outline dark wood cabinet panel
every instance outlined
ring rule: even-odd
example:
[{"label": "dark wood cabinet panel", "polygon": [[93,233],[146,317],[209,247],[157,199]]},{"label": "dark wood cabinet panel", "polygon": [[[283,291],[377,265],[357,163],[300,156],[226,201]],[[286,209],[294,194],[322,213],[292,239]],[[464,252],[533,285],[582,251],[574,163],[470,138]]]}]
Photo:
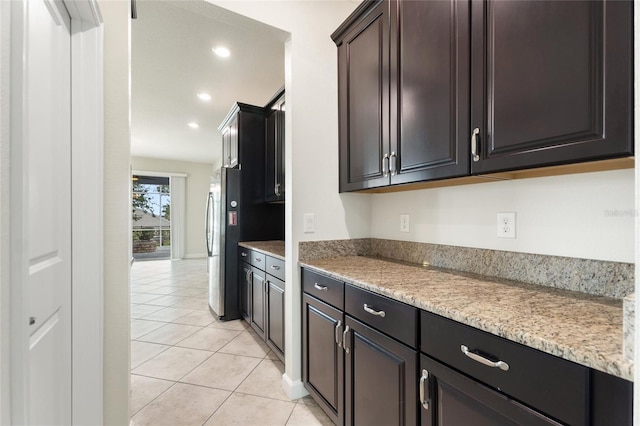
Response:
[{"label": "dark wood cabinet panel", "polygon": [[265,299],[266,287],[265,285],[266,279],[264,271],[262,271],[252,266],[251,283],[251,325],[258,334],[263,340],[265,337]]},{"label": "dark wood cabinet panel", "polygon": [[244,262],[240,262],[240,287],[239,291],[240,297],[240,312],[243,318],[248,322],[250,322],[251,316],[251,302],[252,278],[251,276],[252,272],[252,268],[248,263]]},{"label": "dark wood cabinet panel", "polygon": [[389,6],[387,2],[381,1],[367,13],[365,17],[345,34],[338,45],[338,74],[340,118],[339,122],[340,146],[340,191],[348,191],[388,185],[389,108]]},{"label": "dark wood cabinet panel", "polygon": [[465,376],[422,354],[421,359],[421,375],[424,379],[419,384],[424,387],[424,404],[421,404],[421,425],[426,426],[456,426],[463,425],[486,426],[505,426],[526,425],[537,426],[562,425],[557,422]]},{"label": "dark wood cabinet panel", "polygon": [[470,2],[454,0],[437,0],[433,1],[405,1],[391,2],[391,110],[391,131],[390,152],[391,184],[407,183],[433,179],[469,175],[468,139],[469,129],[469,20]]},{"label": "dark wood cabinet panel", "polygon": [[304,386],[335,424],[342,425],[344,421],[344,353],[340,342],[344,319],[343,312],[312,297],[307,294],[303,294],[302,351],[302,373]]},{"label": "dark wood cabinet panel", "polygon": [[354,425],[415,425],[417,421],[417,352],[346,315],[345,323],[350,329],[343,344],[345,351],[345,424]]},{"label": "dark wood cabinet panel", "polygon": [[266,275],[267,283],[267,298],[266,302],[267,308],[266,312],[267,318],[265,333],[265,337],[268,344],[279,358],[283,359],[285,346],[284,338],[285,328],[284,297],[285,291],[284,282],[270,275]]},{"label": "dark wood cabinet panel", "polygon": [[265,202],[280,202],[285,200],[285,107],[284,90],[281,90],[265,108],[266,119],[265,126]]},{"label": "dark wood cabinet panel", "polygon": [[480,159],[472,162],[472,173],[482,173],[632,155],[632,99],[632,2],[570,1],[545,2],[535,1],[488,1],[472,3],[472,128],[479,128]]},{"label": "dark wood cabinet panel", "polygon": [[340,191],[357,191],[392,185],[606,159],[633,155],[633,3],[629,1],[502,1],[498,0],[478,1],[448,0],[420,1],[384,0],[363,2],[332,36],[338,48]]}]

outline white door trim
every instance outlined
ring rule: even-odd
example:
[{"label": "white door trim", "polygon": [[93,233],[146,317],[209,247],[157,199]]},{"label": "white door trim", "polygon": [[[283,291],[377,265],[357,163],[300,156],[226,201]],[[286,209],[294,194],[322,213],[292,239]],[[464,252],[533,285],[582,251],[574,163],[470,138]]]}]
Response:
[{"label": "white door trim", "polygon": [[103,425],[103,304],[103,259],[104,255],[103,196],[104,175],[103,170],[103,31],[101,14],[96,0],[63,0],[72,18],[71,60],[72,80],[72,253],[72,372],[72,425]]},{"label": "white door trim", "polygon": [[[73,178],[72,193],[73,240],[72,257],[72,341],[73,365],[72,412],[73,424],[103,424],[103,416],[103,147],[103,37],[102,18],[97,0],[63,0],[72,18],[72,174]],[[14,166],[24,164],[23,141],[30,130],[25,122],[24,52],[27,47],[25,17],[26,0],[1,2],[0,9],[0,79],[2,94],[0,101],[1,132],[0,145],[0,192],[2,199],[0,206],[0,320],[0,424],[23,424],[28,412],[27,401],[28,370],[26,364],[28,345],[28,324],[24,321],[27,301],[23,286],[29,266],[25,243],[25,223],[21,209],[22,201],[28,194],[25,185],[28,170]]]}]

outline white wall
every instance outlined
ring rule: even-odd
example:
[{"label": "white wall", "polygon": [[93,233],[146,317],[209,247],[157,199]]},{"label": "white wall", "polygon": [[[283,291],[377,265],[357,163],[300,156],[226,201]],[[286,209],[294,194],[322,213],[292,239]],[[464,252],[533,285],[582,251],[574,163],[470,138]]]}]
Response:
[{"label": "white wall", "polygon": [[129,344],[129,303],[130,209],[130,189],[131,185],[129,159],[130,155],[130,88],[129,84],[130,60],[130,2],[118,0],[103,0],[100,4],[104,21],[104,189],[104,242],[104,325],[104,425],[125,425],[129,423]]},{"label": "white wall", "polygon": [[[634,224],[635,218],[634,169],[622,170],[476,184],[472,185],[373,195],[371,217],[371,237],[543,254],[634,263]],[[496,238],[496,212],[516,212],[517,239]],[[410,214],[410,233],[399,232],[399,214]]]},{"label": "white wall", "polygon": [[205,223],[204,218],[207,198],[212,170],[212,165],[208,163],[198,163],[138,157],[131,157],[132,170],[181,173],[187,174],[186,181],[185,233],[185,258],[206,257],[207,255],[204,234]]},{"label": "white wall", "polygon": [[10,151],[10,86],[8,71],[10,67],[10,22],[11,4],[7,2],[0,2],[0,424],[10,424],[10,418],[10,358],[10,330],[9,323],[10,313],[9,309],[10,305],[9,240],[10,225],[9,220],[9,205],[8,201],[10,193],[9,179]]},{"label": "white wall", "polygon": [[[370,232],[370,196],[362,194],[338,194],[338,123],[337,100],[337,50],[329,36],[355,8],[358,3],[351,1],[229,1],[207,0],[224,8],[289,32],[291,36],[285,44],[286,148],[286,193],[287,201],[285,217],[286,260],[286,290],[285,311],[287,328],[285,337],[286,355],[286,369],[283,381],[285,389],[292,398],[304,394],[301,382],[301,323],[300,304],[301,296],[298,264],[298,242],[304,240],[340,239],[368,237]],[[304,213],[315,213],[316,231],[313,235],[301,232]]]}]

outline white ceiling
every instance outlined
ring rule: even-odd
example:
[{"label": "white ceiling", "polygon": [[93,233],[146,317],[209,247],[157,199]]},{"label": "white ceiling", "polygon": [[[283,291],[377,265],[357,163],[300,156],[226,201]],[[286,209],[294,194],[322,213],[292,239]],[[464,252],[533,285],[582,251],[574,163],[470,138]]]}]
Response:
[{"label": "white ceiling", "polygon": [[[132,64],[131,68],[132,114],[131,155],[135,156],[207,163],[218,163],[221,156],[221,137],[217,129],[235,101],[263,106],[284,83],[284,43],[287,33],[202,1],[137,0],[138,20],[132,20]],[[230,58],[220,58],[211,52],[212,47],[223,45],[231,50]],[[200,101],[195,94],[200,92],[207,92],[213,97],[208,103]],[[192,121],[199,122],[199,129],[190,129],[187,124]]]}]

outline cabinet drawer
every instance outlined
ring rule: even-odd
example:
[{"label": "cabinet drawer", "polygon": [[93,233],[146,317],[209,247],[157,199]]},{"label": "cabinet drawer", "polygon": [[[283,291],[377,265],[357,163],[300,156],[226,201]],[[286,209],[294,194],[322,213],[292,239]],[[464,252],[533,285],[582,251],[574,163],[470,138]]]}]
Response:
[{"label": "cabinet drawer", "polygon": [[285,262],[279,259],[273,257],[267,256],[266,259],[266,272],[271,275],[284,281],[285,279]]},{"label": "cabinet drawer", "polygon": [[417,331],[418,309],[398,301],[349,285],[345,285],[345,312],[355,318],[359,319],[368,325],[383,332],[400,341],[414,348],[417,348]]},{"label": "cabinet drawer", "polygon": [[238,246],[239,251],[238,252],[239,260],[243,262],[250,263],[251,259],[251,255],[252,251],[251,250],[244,247]]},{"label": "cabinet drawer", "polygon": [[252,251],[251,254],[251,262],[250,260],[251,265],[264,271],[265,270],[266,262],[266,256],[260,252]]},{"label": "cabinet drawer", "polygon": [[312,295],[318,299],[328,303],[342,310],[344,306],[344,283],[320,274],[315,273],[305,269],[303,269],[303,274],[302,278],[303,282],[303,291]]},{"label": "cabinet drawer", "polygon": [[[589,368],[579,365],[525,346],[433,314],[422,311],[421,316],[421,326],[420,347],[422,352],[492,387],[565,423],[578,425],[587,424],[588,416]],[[500,367],[491,367],[471,358],[480,356],[493,362],[502,361],[507,364]],[[463,353],[462,345],[470,352],[471,357]]]}]

